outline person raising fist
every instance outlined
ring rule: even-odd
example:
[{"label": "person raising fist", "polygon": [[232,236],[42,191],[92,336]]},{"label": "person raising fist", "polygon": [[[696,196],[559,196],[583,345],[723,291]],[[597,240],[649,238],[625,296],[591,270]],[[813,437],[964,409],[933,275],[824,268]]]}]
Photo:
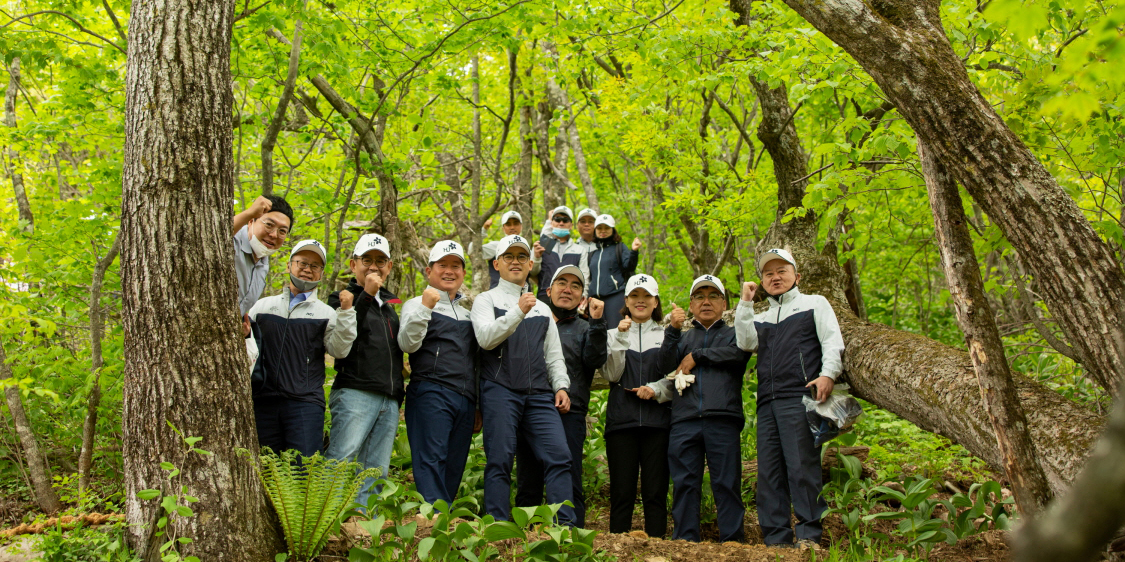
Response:
[{"label": "person raising fist", "polygon": [[[547,501],[552,504],[573,501],[570,467],[571,459],[560,415],[568,412],[571,405],[568,390],[571,384],[557,327],[552,320],[552,312],[546,303],[537,301],[534,295],[524,290],[523,285],[531,266],[531,246],[524,236],[516,234],[502,238],[496,247],[497,257],[492,263],[502,278],[496,287],[477,296],[473,304],[471,318],[476,338],[482,349],[480,394],[486,462],[484,478],[484,511],[499,520],[510,520],[511,472],[519,434],[530,435],[529,444],[543,465]],[[563,506],[558,513],[561,524],[575,524],[573,507]]]},{"label": "person raising fist", "polygon": [[433,246],[425,272],[428,284],[421,295],[407,301],[402,307],[402,328],[398,336],[399,346],[410,355],[411,380],[406,390],[405,419],[412,456],[413,475],[419,493],[431,504],[440,499],[452,505],[459,488],[473,434],[480,426],[480,414],[477,403],[477,372],[475,367],[478,347],[469,312],[460,302],[463,297],[460,291],[465,277],[465,257],[461,245],[454,241],[444,239]]}]

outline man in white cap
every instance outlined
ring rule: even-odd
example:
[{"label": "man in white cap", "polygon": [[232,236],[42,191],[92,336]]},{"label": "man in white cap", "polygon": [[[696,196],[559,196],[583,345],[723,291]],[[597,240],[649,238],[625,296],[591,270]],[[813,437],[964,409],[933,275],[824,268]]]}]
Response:
[{"label": "man in white cap", "polygon": [[[329,445],[326,453],[329,458],[357,461],[366,468],[380,468],[381,478],[388,478],[387,471],[398,425],[400,403],[404,395],[403,354],[396,340],[399,329],[399,318],[393,306],[401,304],[400,299],[384,287],[393,267],[388,239],[380,234],[369,233],[359,237],[348,264],[353,276],[344,289],[329,296],[327,304],[338,309],[346,294],[354,301],[358,326],[356,340],[348,356],[335,362],[336,376],[329,396],[329,406],[332,416]],[[356,502],[366,506],[374,481],[373,477],[362,484]]]},{"label": "man in white cap", "polygon": [[[498,268],[502,279],[497,287],[478,295],[474,301],[471,316],[477,341],[482,349],[481,358],[480,408],[483,416],[484,450],[487,460],[484,476],[484,511],[500,520],[509,520],[511,513],[510,493],[512,468],[518,435],[522,434],[531,446],[535,456],[543,466],[547,501],[554,504],[572,500],[571,460],[560,415],[570,410],[568,391],[570,383],[560,339],[549,307],[520,286],[530,268],[530,245],[522,235],[509,235],[499,242],[494,267]],[[559,521],[564,524],[574,524],[575,515],[572,507],[565,506],[559,510]]]},{"label": "man in white cap", "polygon": [[454,241],[444,240],[434,245],[430,252],[425,274],[428,284],[421,295],[403,304],[401,330],[398,336],[399,345],[410,356],[411,380],[406,390],[405,419],[412,457],[413,476],[418,492],[431,504],[441,500],[452,505],[459,488],[474,430],[480,428],[480,414],[477,408],[478,380],[476,365],[478,350],[470,314],[459,302],[463,296],[460,292],[465,276],[465,257],[461,245]]},{"label": "man in white cap", "polygon": [[563,265],[576,265],[582,273],[584,285],[588,285],[590,276],[587,249],[575,241],[571,235],[571,228],[573,221],[573,213],[569,207],[559,205],[550,214],[550,231],[544,233],[534,247],[534,262],[531,273],[538,276],[538,290],[535,296],[545,303],[549,301],[547,291],[556,270]]},{"label": "man in white cap", "polygon": [[262,352],[254,368],[252,391],[259,444],[278,452],[293,448],[306,457],[320,451],[323,446],[325,353],[339,360],[348,356],[356,336],[356,313],[351,292],[342,296],[338,312],[318,299],[316,289],[322,278],[326,254],[322,245],[314,240],[303,240],[294,245],[287,268],[289,282],[281,294],[261,299],[248,311],[253,333]]},{"label": "man in white cap", "polygon": [[590,253],[595,249],[595,225],[598,214],[596,211],[590,208],[583,208],[578,214],[575,220],[575,224],[579,235],[576,242]]},{"label": "man in white cap", "polygon": [[676,380],[666,379],[637,388],[638,398],[672,402],[668,457],[673,486],[672,516],[675,524],[673,538],[698,542],[700,538],[700,512],[705,459],[710,472],[712,493],[715,500],[720,542],[744,540],[743,520],[745,511],[741,496],[741,446],[740,435],[745,419],[742,407],[742,389],[750,354],[738,348],[734,328],[725,324],[721,316],[727,308],[726,294],[722,282],[713,275],[702,275],[693,282],[690,292],[690,310],[693,316],[692,330],[682,331],[687,316],[682,308],[674,305],[661,347],[661,361],[664,372],[676,372]]},{"label": "man in white cap", "polygon": [[[505,236],[511,235],[520,234],[522,230],[522,216],[516,210],[511,210],[506,212],[502,215],[501,228]],[[499,271],[491,265],[496,256],[496,249],[498,241],[486,242],[482,247],[482,252],[484,257],[489,263],[489,270],[490,282],[489,289],[496,287],[500,279]],[[492,223],[491,217],[484,225],[482,231],[488,229]],[[530,273],[525,284],[530,292]]]},{"label": "man in white cap", "polygon": [[[589,318],[579,315],[579,307],[582,302],[583,284],[580,271],[576,266],[566,265],[557,269],[548,291],[550,299],[549,305],[557,328],[570,381],[568,393],[571,403],[570,410],[561,416],[571,458],[572,493],[577,527],[585,527],[585,499],[583,485],[583,448],[586,437],[586,418],[590,396],[590,389],[596,369],[601,368],[607,357],[607,328],[604,305],[597,299],[588,299]],[[517,491],[515,499],[517,506],[538,506],[544,502],[544,472],[542,464],[537,461],[527,440],[520,438],[517,448]]]},{"label": "man in white cap", "polygon": [[[759,522],[767,545],[793,546],[812,547],[818,544],[822,536],[821,518],[827,506],[821,495],[822,481],[819,450],[807,422],[802,397],[810,394],[821,403],[831,394],[835,379],[843,371],[842,356],[844,345],[836,314],[823,296],[802,294],[797,287],[800,277],[793,255],[783,249],[770,249],[759,257],[757,264],[770,308],[755,316],[752,300],[759,287],[753,282],[745,282],[735,316],[739,348],[770,359],[758,361],[757,426],[758,469],[759,473],[757,503]],[[798,518],[795,533],[791,523],[791,512]]]}]

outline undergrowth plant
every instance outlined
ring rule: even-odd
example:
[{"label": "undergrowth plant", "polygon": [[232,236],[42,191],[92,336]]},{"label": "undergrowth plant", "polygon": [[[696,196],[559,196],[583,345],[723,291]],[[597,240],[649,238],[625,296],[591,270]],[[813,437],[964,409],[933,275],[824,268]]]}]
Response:
[{"label": "undergrowth plant", "polygon": [[275,454],[265,447],[255,466],[266,493],[282,524],[290,557],[303,562],[315,558],[324,547],[330,535],[338,531],[344,512],[350,508],[365,478],[378,476],[379,469],[361,470],[361,464],[352,461],[329,459],[316,454],[311,457],[302,457],[298,451],[290,450]]},{"label": "undergrowth plant", "polygon": [[[180,537],[176,531],[181,527],[172,523],[177,519],[193,518],[195,514],[190,505],[200,500],[190,494],[187,485],[182,483],[181,470],[172,462],[162,461],[159,466],[168,473],[166,490],[179,490],[169,494],[161,490],[148,489],[137,492],[137,497],[142,500],[160,499],[161,515],[157,521],[153,535],[154,539],[165,539],[158,550],[162,562],[201,562],[197,556],[182,557],[178,549],[182,545],[192,544],[193,540],[189,537]],[[168,420],[168,425],[180,438],[184,446],[180,462],[181,466],[189,455],[212,456],[211,452],[195,447],[202,437],[186,436],[173,424]]]}]

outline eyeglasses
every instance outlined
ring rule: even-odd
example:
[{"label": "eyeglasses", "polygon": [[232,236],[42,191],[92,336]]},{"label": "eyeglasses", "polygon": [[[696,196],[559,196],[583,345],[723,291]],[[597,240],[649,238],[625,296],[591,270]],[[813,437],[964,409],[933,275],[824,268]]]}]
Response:
[{"label": "eyeglasses", "polygon": [[698,293],[691,296],[691,300],[695,302],[701,303],[706,300],[716,303],[724,301],[724,296],[720,294],[716,293],[710,293],[706,294]]},{"label": "eyeglasses", "polygon": [[569,217],[562,215],[564,216],[556,216],[551,219],[555,222],[566,224],[571,223],[572,221]]},{"label": "eyeglasses", "polygon": [[506,253],[498,257],[505,263],[510,264],[516,262],[520,264],[524,264],[528,262],[531,257],[527,254],[514,254]]},{"label": "eyeglasses", "polygon": [[365,267],[369,267],[373,265],[378,268],[383,268],[392,261],[388,258],[383,257],[377,258],[372,258],[367,256],[363,256],[358,259]]},{"label": "eyeglasses", "polygon": [[559,279],[554,282],[553,286],[561,288],[569,287],[572,291],[577,292],[581,292],[583,288],[583,284],[576,282],[569,282],[564,279]]},{"label": "eyeglasses", "polygon": [[283,237],[287,236],[289,232],[289,228],[281,226],[274,222],[268,219],[262,219],[261,222],[263,228],[265,229],[266,233],[275,233]]},{"label": "eyeglasses", "polygon": [[300,260],[291,260],[290,264],[292,264],[299,270],[303,269],[307,269],[314,273],[322,271],[324,267],[323,265],[310,263]]}]

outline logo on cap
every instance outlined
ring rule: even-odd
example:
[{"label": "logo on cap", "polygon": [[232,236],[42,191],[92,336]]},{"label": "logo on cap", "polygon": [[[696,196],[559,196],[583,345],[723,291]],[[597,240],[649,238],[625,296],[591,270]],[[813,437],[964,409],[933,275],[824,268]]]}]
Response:
[{"label": "logo on cap", "polygon": [[714,278],[709,275],[705,275],[704,278],[705,281],[714,282]]},{"label": "logo on cap", "polygon": [[378,236],[374,236],[374,237],[370,239],[369,246],[373,246],[384,243],[382,238]]},{"label": "logo on cap", "polygon": [[444,251],[451,252],[455,251],[457,250],[457,246],[455,242],[450,242],[444,249]]},{"label": "logo on cap", "polygon": [[637,280],[638,283],[644,283],[648,282],[648,278],[647,277],[642,275]]},{"label": "logo on cap", "polygon": [[522,238],[521,237],[517,235],[513,235],[512,242],[515,243],[519,242],[523,242]]}]

